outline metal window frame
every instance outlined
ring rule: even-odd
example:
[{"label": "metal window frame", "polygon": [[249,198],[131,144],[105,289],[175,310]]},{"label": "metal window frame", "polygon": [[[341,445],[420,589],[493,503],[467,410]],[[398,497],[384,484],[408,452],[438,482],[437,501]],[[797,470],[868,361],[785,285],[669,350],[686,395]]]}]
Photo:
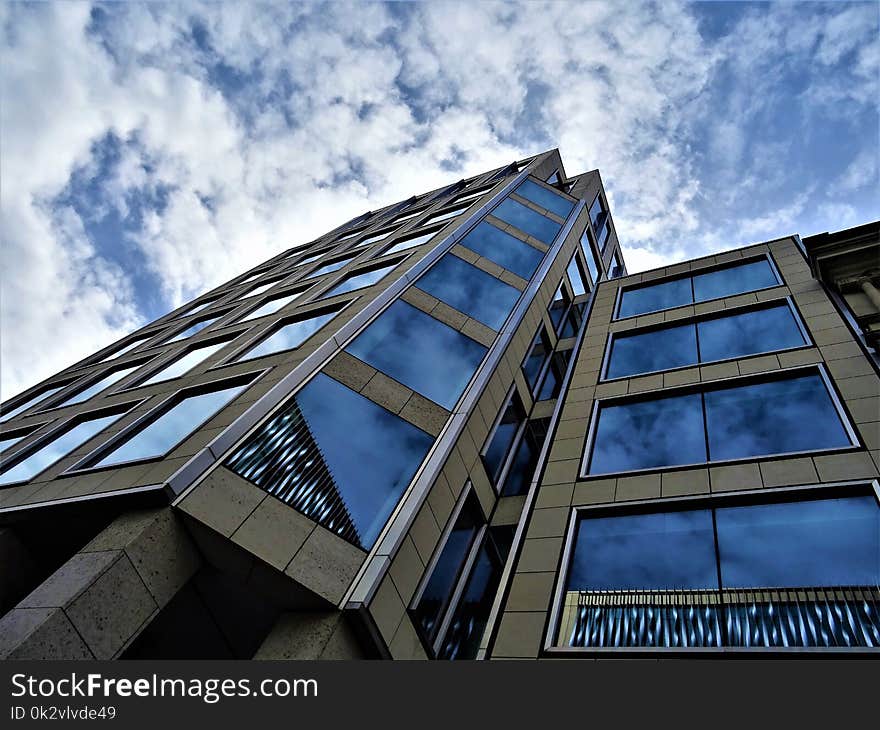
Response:
[{"label": "metal window frame", "polygon": [[[760,462],[764,460],[809,455],[841,453],[864,449],[864,445],[853,426],[842,400],[828,373],[825,363],[812,364],[688,384],[677,387],[595,399],[592,405],[588,429],[577,479],[586,480],[664,472],[698,466],[719,466],[731,464]],[[708,434],[706,434],[707,461],[676,464],[593,474],[589,472],[601,408],[605,406],[648,401],[709,392],[779,380],[786,380],[809,374],[818,374],[822,380],[840,422],[850,442],[848,446],[756,455],[732,459],[712,460],[708,452]],[[703,405],[703,425],[706,432],[705,409]]]},{"label": "metal window frame", "polygon": [[[715,302],[745,294],[768,290],[787,285],[769,251],[765,251],[728,262],[708,264],[704,267],[657,278],[635,284],[619,286],[615,296],[612,321],[623,321],[660,312],[666,312],[683,307]],[[763,287],[696,302],[693,293],[693,277],[700,275],[733,268],[757,262],[763,259],[767,261],[777,281],[774,285]],[[647,311],[621,317],[620,308],[624,294],[628,291],[643,289],[683,279],[691,279],[691,301],[666,308]]]},{"label": "metal window frame", "polygon": [[572,506],[563,539],[563,549],[557,568],[548,619],[545,625],[541,654],[548,656],[586,657],[599,655],[618,656],[659,655],[663,656],[732,653],[759,654],[769,652],[825,654],[843,651],[849,653],[863,653],[864,648],[780,647],[575,647],[558,645],[558,639],[566,582],[570,572],[578,523],[584,516],[605,517],[698,509],[716,509],[730,506],[812,501],[842,496],[873,495],[880,511],[880,479],[862,479],[825,483],[816,483],[767,489],[757,488],[729,493],[692,495],[654,499],[635,500],[630,502]]},{"label": "metal window frame", "polygon": [[[609,332],[607,336],[600,369],[600,383],[621,381],[659,373],[673,372],[694,367],[749,359],[766,355],[815,347],[815,343],[808,330],[790,294],[779,298],[752,303],[741,306],[698,315],[692,315],[679,319],[623,330]],[[661,331],[678,327],[692,325],[696,328],[699,323],[731,317],[754,312],[777,308],[782,302],[786,303],[793,317],[796,326],[804,340],[804,344],[790,347],[770,349],[738,356],[711,360],[702,360],[698,350],[696,362],[669,368],[664,368],[608,378],[608,370],[610,366],[614,343],[618,339],[622,339],[648,333]]]},{"label": "metal window frame", "polygon": [[[500,495],[502,487],[513,459],[513,455],[529,419],[529,413],[518,391],[515,381],[506,394],[502,407],[497,414],[486,439],[479,453],[481,463],[488,476],[496,495]],[[494,474],[489,474],[485,462],[485,456],[500,426],[508,406],[512,401],[514,396],[518,398],[522,411],[523,417],[516,430],[498,470],[497,480]]]}]

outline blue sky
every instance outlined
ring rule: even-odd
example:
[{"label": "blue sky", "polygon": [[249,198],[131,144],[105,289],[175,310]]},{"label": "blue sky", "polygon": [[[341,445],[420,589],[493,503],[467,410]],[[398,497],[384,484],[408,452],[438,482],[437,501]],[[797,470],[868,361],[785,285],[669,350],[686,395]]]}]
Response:
[{"label": "blue sky", "polygon": [[0,67],[0,199],[2,234],[0,293],[0,394],[4,399],[291,245],[307,241],[361,212],[558,145],[570,173],[600,168],[631,272],[772,237],[840,229],[878,218],[880,39],[877,3],[440,3],[350,4],[150,3],[6,3],[0,5],[3,63]]}]

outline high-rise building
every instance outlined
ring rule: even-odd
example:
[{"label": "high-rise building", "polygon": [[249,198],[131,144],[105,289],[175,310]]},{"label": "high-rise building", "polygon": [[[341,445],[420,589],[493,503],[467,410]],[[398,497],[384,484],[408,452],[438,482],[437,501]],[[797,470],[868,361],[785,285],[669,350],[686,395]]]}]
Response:
[{"label": "high-rise building", "polygon": [[773,650],[864,651],[880,646],[880,379],[875,354],[879,304],[869,264],[878,258],[877,224],[859,234],[785,238],[628,276],[598,170],[569,177],[556,149],[367,214],[253,269],[10,400],[0,415],[0,657],[41,658],[490,658]]}]

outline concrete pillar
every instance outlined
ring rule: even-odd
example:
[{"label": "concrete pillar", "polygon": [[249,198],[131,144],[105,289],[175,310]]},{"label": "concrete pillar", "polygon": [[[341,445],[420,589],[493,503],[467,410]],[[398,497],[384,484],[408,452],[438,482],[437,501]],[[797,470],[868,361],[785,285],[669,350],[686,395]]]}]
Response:
[{"label": "concrete pillar", "polygon": [[201,558],[179,519],[168,507],[126,513],[119,517],[0,620],[0,659],[108,659],[116,657],[201,566]]},{"label": "concrete pillar", "polygon": [[304,613],[294,612],[283,614],[278,620],[255,655],[253,659],[304,659],[363,659],[365,654],[342,612],[336,610],[328,612]]},{"label": "concrete pillar", "polygon": [[860,280],[860,286],[862,290],[870,300],[878,312],[880,312],[880,292],[873,284],[870,278],[867,277]]}]

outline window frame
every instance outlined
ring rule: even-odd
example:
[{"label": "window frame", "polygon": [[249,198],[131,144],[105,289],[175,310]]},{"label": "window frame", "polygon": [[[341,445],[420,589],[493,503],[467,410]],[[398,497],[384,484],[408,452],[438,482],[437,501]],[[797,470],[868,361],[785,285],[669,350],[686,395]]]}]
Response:
[{"label": "window frame", "polygon": [[828,655],[837,652],[857,653],[876,652],[876,649],[859,647],[743,647],[733,646],[711,647],[575,647],[556,644],[562,618],[565,589],[574,556],[575,539],[579,522],[582,517],[609,517],[754,505],[797,502],[845,497],[873,496],[880,510],[880,480],[871,478],[825,483],[780,487],[767,490],[761,487],[733,492],[635,500],[625,503],[612,503],[572,506],[563,539],[563,548],[553,588],[549,614],[542,643],[541,656],[566,655],[570,657],[601,655],[652,655],[673,656],[678,654],[735,653],[759,654],[770,652],[800,653],[807,652]]},{"label": "window frame", "polygon": [[[496,495],[500,495],[519,444],[529,420],[529,412],[514,382],[507,392],[502,407],[499,411],[479,452],[480,462]],[[508,446],[503,459],[497,472],[497,480],[494,474],[489,473],[485,461],[485,456],[501,424],[508,405],[515,397],[518,398],[523,416]]]},{"label": "window frame", "polygon": [[[866,448],[854,426],[843,400],[828,373],[825,363],[813,364],[689,384],[678,387],[595,399],[591,408],[587,433],[578,473],[578,480],[593,480],[645,474],[660,473],[698,467],[712,467],[730,464],[750,463],[809,455],[844,453]],[[819,375],[824,385],[836,414],[850,442],[848,446],[750,456],[733,459],[711,460],[708,453],[709,436],[707,431],[705,403],[701,397],[702,407],[703,430],[707,447],[707,460],[703,461],[592,474],[588,471],[592,458],[601,407],[661,399],[722,390],[780,380],[787,380],[810,375]]]},{"label": "window frame", "polygon": [[[769,251],[758,254],[719,264],[715,264],[674,275],[658,277],[649,281],[619,286],[615,295],[612,321],[624,321],[661,312],[667,312],[683,307],[720,301],[745,294],[768,290],[787,285]],[[624,292],[636,290],[683,279],[691,279],[695,276],[711,273],[757,262],[763,259],[767,261],[777,281],[774,285],[763,287],[721,297],[695,302],[693,297],[694,291],[691,282],[691,301],[668,308],[648,311],[620,317],[620,310]]]},{"label": "window frame", "polygon": [[[787,295],[782,298],[753,303],[742,306],[699,315],[693,315],[670,321],[623,330],[609,332],[604,347],[600,370],[600,382],[615,382],[654,374],[678,371],[703,365],[716,364],[759,357],[773,353],[787,352],[815,347],[815,343],[791,295]],[[697,343],[699,349],[699,331],[696,327],[699,323],[774,308],[783,302],[787,304],[798,329],[805,340],[804,344],[793,347],[764,350],[755,353],[716,360],[705,360],[699,359],[694,363],[669,368],[648,371],[610,378],[607,374],[609,369],[615,339],[660,331],[677,327],[691,325],[695,326]]]}]

